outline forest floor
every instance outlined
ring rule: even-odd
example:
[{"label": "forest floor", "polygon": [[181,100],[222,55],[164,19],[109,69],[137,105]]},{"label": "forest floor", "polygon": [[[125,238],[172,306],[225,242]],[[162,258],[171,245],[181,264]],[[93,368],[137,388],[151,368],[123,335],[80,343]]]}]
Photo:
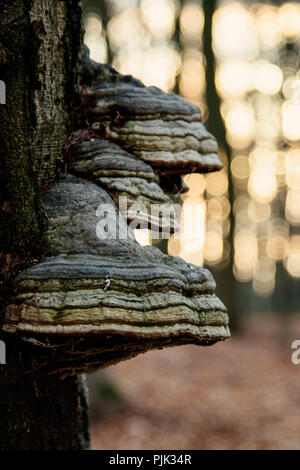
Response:
[{"label": "forest floor", "polygon": [[233,333],[231,340],[208,347],[185,346],[147,353],[106,370],[106,377],[117,386],[122,398],[115,405],[105,406],[97,414],[94,404],[91,411],[91,441],[93,449],[156,449],[300,449],[300,367],[291,363],[291,342],[300,338],[300,317],[268,317],[264,319],[260,316],[249,319],[240,333]]}]

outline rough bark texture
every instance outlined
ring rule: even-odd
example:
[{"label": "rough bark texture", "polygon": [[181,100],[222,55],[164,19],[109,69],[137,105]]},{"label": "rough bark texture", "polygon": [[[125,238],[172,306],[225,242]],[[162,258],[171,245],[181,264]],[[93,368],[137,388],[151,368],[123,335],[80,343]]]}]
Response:
[{"label": "rough bark texture", "polygon": [[1,450],[75,450],[88,448],[89,442],[85,385],[82,378],[78,376],[67,377],[63,380],[57,375],[48,375],[47,373],[35,372],[23,375],[21,369],[13,381],[1,385],[0,391],[1,413],[0,431],[1,439]]},{"label": "rough bark texture", "polygon": [[[10,299],[10,279],[21,270],[37,261],[43,255],[46,218],[41,207],[41,195],[56,175],[58,159],[61,155],[64,142],[70,129],[70,108],[80,41],[80,11],[77,0],[0,0],[0,79],[6,83],[6,105],[0,105],[1,140],[0,145],[0,296],[1,322],[4,309]],[[60,377],[38,372],[25,374],[23,365],[32,356],[32,350],[15,339],[1,338],[6,340],[8,364],[0,367],[0,449],[78,449],[87,447],[86,422],[86,408],[80,384],[80,378],[75,376],[62,381]]]}]

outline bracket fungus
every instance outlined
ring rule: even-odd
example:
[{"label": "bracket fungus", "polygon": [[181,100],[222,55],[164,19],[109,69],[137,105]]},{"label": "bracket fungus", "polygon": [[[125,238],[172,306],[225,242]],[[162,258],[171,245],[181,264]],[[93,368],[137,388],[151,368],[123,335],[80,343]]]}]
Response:
[{"label": "bracket fungus", "polygon": [[[166,94],[154,87],[145,87],[140,81],[119,74],[109,67],[94,63],[85,52],[83,59],[81,90],[78,95],[80,107],[75,109],[77,129],[72,135],[81,137],[85,125],[94,130],[95,139],[75,139],[68,147],[68,173],[61,175],[43,197],[44,208],[49,222],[46,234],[48,256],[19,274],[13,281],[14,296],[7,308],[2,330],[8,334],[16,334],[38,349],[38,367],[45,367],[51,372],[64,375],[89,372],[137,355],[150,349],[186,344],[208,345],[230,337],[227,310],[214,293],[215,283],[209,271],[163,253],[157,247],[141,247],[135,239],[131,224],[127,224],[132,218],[149,225],[149,215],[145,213],[130,214],[115,205],[119,196],[126,196],[130,202],[140,201],[146,208],[155,203],[172,205],[171,195],[187,190],[181,176],[192,171],[207,172],[221,168],[215,139],[205,129],[202,123],[199,109],[173,93]],[[175,228],[175,219],[165,220],[161,218],[156,220],[156,229]]]},{"label": "bracket fungus", "polygon": [[93,131],[109,140],[119,143],[123,148],[151,165],[164,174],[187,174],[193,172],[203,173],[220,169],[222,165],[217,155],[218,149],[216,140],[205,128],[201,121],[201,114],[198,107],[174,93],[166,93],[155,87],[146,87],[138,80],[130,76],[123,76],[110,67],[98,64],[89,59],[88,54],[85,48],[83,63],[83,76],[78,101],[81,105],[77,111],[77,124],[80,128],[87,121]]},{"label": "bracket fungus", "polygon": [[[152,167],[127,152],[118,145],[103,139],[94,139],[73,144],[69,147],[69,156],[70,162],[69,169],[72,173],[92,181],[106,189],[111,195],[125,217],[130,221],[137,221],[140,227],[170,232],[178,231],[179,227],[173,202],[158,184],[159,180]],[[155,205],[159,207],[156,214],[154,209]]]},{"label": "bracket fungus", "polygon": [[151,349],[190,343],[202,345],[212,344],[229,337],[228,318],[225,307],[213,292],[215,285],[211,275],[208,271],[163,254],[158,249],[127,245],[120,253],[118,244],[111,244],[109,250],[103,245],[103,255],[74,254],[49,257],[20,274],[15,281],[15,295],[13,304],[9,305],[3,330],[8,333],[18,333],[24,339],[49,350],[51,357],[47,362],[47,368],[66,374],[88,372],[136,355]]},{"label": "bracket fungus", "polygon": [[59,180],[50,188],[43,198],[43,203],[48,219],[49,225],[46,233],[47,251],[50,255],[82,253],[91,254],[98,254],[101,243],[118,240],[119,245],[134,239],[134,234],[114,204],[112,199],[104,190],[93,183],[69,174],[59,176]]}]

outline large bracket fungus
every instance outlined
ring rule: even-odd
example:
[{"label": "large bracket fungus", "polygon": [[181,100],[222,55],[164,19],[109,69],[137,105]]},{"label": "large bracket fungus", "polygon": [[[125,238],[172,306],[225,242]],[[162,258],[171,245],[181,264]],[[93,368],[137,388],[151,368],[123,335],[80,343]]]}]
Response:
[{"label": "large bracket fungus", "polygon": [[146,250],[141,247],[129,247],[120,253],[117,245],[104,247],[102,256],[80,254],[74,255],[61,255],[47,258],[23,273],[16,279],[15,302],[8,307],[6,322],[3,328],[5,332],[16,332],[24,338],[33,343],[51,349],[51,362],[47,363],[48,368],[66,373],[89,372],[100,367],[134,356],[149,349],[190,343],[206,345],[227,338],[229,334],[225,307],[213,293],[214,282],[209,272],[161,254],[157,249]]},{"label": "large bracket fungus", "polygon": [[[47,234],[47,257],[18,275],[13,282],[14,298],[7,308],[3,331],[9,334],[16,334],[39,349],[39,366],[64,375],[89,372],[137,355],[150,349],[186,344],[208,345],[229,337],[228,318],[224,304],[214,295],[215,283],[209,271],[163,253],[155,247],[142,247],[136,241],[132,229],[126,223],[135,217],[127,212],[123,215],[116,205],[119,196],[127,196],[130,202],[141,200],[148,210],[151,203],[171,204],[171,200],[162,188],[174,193],[174,186],[184,190],[180,175],[193,171],[204,172],[220,169],[215,139],[204,129],[198,108],[172,93],[166,94],[153,87],[147,88],[131,77],[124,77],[108,67],[96,64],[84,55],[83,82],[80,93],[86,93],[86,101],[79,95],[81,107],[76,109],[78,131],[72,134],[71,143],[68,148],[68,169],[45,194],[43,201],[49,224]],[[156,220],[156,229],[174,228],[174,218],[169,222],[161,218]],[[95,132],[93,139],[80,139],[83,123]],[[148,215],[140,215],[135,218],[148,225]]]}]

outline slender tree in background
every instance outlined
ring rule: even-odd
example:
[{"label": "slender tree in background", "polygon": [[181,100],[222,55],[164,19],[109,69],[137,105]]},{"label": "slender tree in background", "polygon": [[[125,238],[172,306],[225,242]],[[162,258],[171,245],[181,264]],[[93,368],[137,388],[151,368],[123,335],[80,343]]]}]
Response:
[{"label": "slender tree in background", "polygon": [[230,167],[230,163],[231,149],[227,142],[224,122],[222,118],[220,110],[221,102],[216,89],[215,80],[215,76],[216,62],[212,45],[212,25],[213,15],[218,3],[217,0],[203,0],[203,8],[205,21],[203,35],[203,52],[206,62],[206,101],[209,112],[208,117],[205,123],[208,130],[216,137],[220,147],[226,153],[228,169],[227,173],[228,177],[228,195],[231,206],[230,221],[230,230],[228,239],[230,250],[228,265],[223,269],[219,271],[211,269],[218,285],[223,290],[220,294],[230,313],[231,323],[231,327],[238,326],[238,313],[236,307],[237,284],[233,274],[233,232],[234,228],[233,205],[234,198]]},{"label": "slender tree in background", "polygon": [[[43,254],[43,235],[45,231],[46,221],[41,205],[41,195],[56,175],[57,159],[61,156],[64,142],[70,130],[70,108],[75,80],[75,72],[81,39],[80,22],[80,11],[77,0],[0,0],[0,79],[6,84],[6,104],[0,104],[0,189],[0,253],[1,275],[0,284],[1,320],[11,295],[10,279],[23,269],[35,263]],[[87,412],[81,377],[73,376],[62,381],[58,376],[38,371],[38,355],[33,347],[19,340],[2,336],[7,348],[7,365],[0,366],[0,450],[40,449],[79,449],[88,447]]]}]

